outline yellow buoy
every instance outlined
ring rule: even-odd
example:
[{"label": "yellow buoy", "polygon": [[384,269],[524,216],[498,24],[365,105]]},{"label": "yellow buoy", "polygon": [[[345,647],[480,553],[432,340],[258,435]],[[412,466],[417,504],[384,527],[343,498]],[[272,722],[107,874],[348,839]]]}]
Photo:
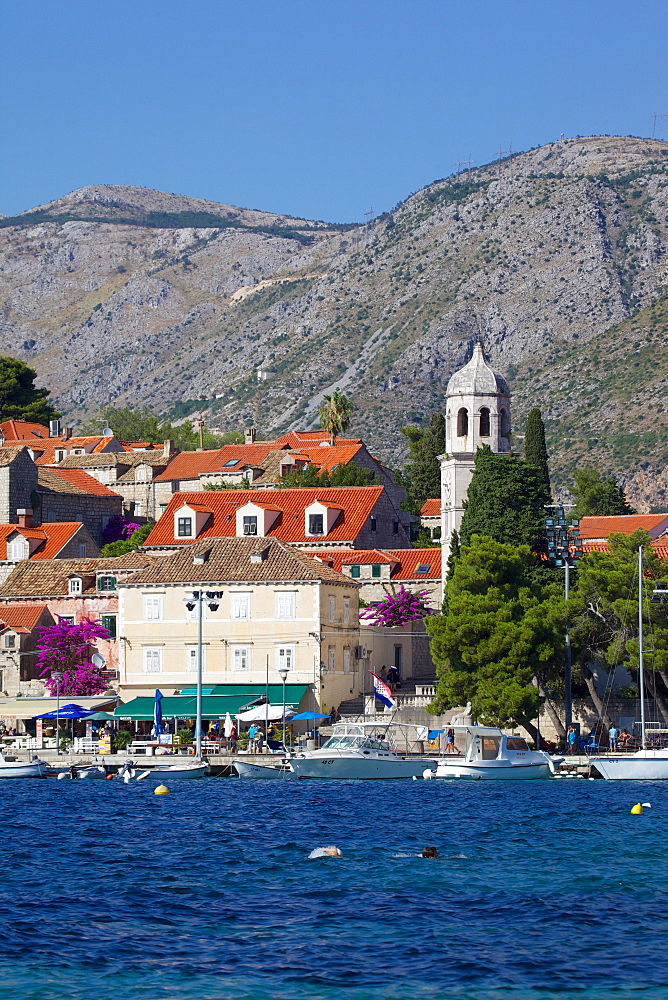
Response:
[{"label": "yellow buoy", "polygon": [[164,784],[160,784],[155,788],[154,793],[156,795],[164,795],[169,794],[169,790]]},{"label": "yellow buoy", "polygon": [[641,804],[637,803],[631,808],[630,813],[635,815],[642,814],[643,812],[643,808]]}]

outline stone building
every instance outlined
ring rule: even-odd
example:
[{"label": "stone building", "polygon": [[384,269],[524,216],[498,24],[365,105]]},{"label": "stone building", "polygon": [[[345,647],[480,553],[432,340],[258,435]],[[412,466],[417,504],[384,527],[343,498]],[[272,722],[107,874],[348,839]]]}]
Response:
[{"label": "stone building", "polygon": [[504,378],[486,363],[481,343],[476,343],[471,359],[449,379],[446,394],[446,453],[441,460],[441,527],[442,575],[445,580],[452,531],[459,530],[464,510],[463,505],[473,473],[475,454],[480,445],[488,445],[494,453],[506,454],[510,452],[511,417],[510,412],[510,391]]},{"label": "stone building", "polygon": [[30,604],[0,604],[0,691],[3,697],[15,698],[35,689],[41,692],[44,688],[36,665],[37,643],[40,635],[37,628],[53,625],[54,620],[45,602]]},{"label": "stone building", "polygon": [[94,557],[99,555],[99,548],[87,529],[82,522],[59,522],[34,526],[32,522],[32,510],[19,509],[17,513],[18,517],[18,524],[0,524],[0,582],[4,581],[22,560],[43,560]]}]

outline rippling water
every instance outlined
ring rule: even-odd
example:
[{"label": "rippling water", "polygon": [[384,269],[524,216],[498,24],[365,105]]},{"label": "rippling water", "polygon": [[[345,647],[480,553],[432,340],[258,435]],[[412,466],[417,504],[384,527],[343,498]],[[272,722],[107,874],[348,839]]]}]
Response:
[{"label": "rippling water", "polygon": [[[213,779],[172,784],[170,796],[156,797],[149,783],[12,781],[0,782],[3,822],[0,941],[0,998],[43,999],[47,995],[74,1000],[220,1000],[331,1000],[547,1000],[577,997],[586,1000],[665,1000],[668,995],[668,878],[666,862],[668,786],[664,783],[562,781],[502,783],[390,782],[265,782]],[[344,859],[307,859],[312,848],[332,843],[342,848]],[[417,856],[425,843],[438,844],[441,859],[429,862]],[[651,801],[652,810],[632,817],[628,809],[637,801]]]}]

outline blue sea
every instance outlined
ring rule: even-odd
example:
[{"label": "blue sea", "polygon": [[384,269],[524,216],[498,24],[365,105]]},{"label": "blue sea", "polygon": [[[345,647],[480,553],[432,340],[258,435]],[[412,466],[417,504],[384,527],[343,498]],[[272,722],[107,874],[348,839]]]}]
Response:
[{"label": "blue sea", "polygon": [[[38,1000],[220,1000],[454,1000],[665,1000],[668,996],[668,784],[571,780],[517,783],[243,781],[221,778],[172,783],[169,796],[157,797],[148,782],[23,780],[1,782],[2,838],[0,997]],[[314,847],[337,844],[344,858],[307,858]],[[425,843],[439,846],[438,861],[418,857]],[[651,801],[652,809],[637,817],[628,812],[636,801]]]}]

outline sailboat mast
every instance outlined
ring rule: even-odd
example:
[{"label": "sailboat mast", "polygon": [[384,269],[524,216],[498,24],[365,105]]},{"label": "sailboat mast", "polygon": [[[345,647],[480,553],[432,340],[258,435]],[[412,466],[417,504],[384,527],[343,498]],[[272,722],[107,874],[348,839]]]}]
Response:
[{"label": "sailboat mast", "polygon": [[645,729],[645,695],[644,672],[643,641],[643,618],[642,555],[643,547],[639,545],[638,558],[638,624],[639,646],[639,688],[641,719],[641,738],[642,748],[645,749],[646,742]]}]

